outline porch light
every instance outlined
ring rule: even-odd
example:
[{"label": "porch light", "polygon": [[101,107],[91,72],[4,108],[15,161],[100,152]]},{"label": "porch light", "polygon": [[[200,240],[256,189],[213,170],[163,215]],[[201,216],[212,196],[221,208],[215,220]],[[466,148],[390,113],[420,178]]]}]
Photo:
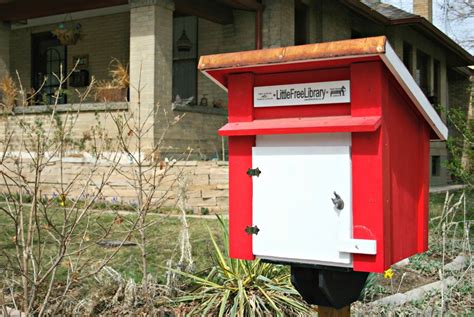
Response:
[{"label": "porch light", "polygon": [[186,32],[184,29],[180,37],[177,41],[177,47],[178,51],[183,52],[188,52],[190,51],[192,47],[192,43],[191,41],[186,34]]}]

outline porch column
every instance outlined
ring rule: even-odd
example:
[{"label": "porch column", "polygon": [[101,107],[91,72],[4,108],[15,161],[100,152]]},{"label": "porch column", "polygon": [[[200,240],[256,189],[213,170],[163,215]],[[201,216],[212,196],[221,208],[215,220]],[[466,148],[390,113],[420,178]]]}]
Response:
[{"label": "porch column", "polygon": [[266,48],[290,46],[294,45],[295,13],[294,15],[295,7],[294,0],[264,0],[265,9],[263,13],[263,47]]},{"label": "porch column", "polygon": [[10,28],[0,23],[0,79],[2,78],[9,73],[10,63]]},{"label": "porch column", "polygon": [[146,147],[152,148],[160,136],[160,119],[163,115],[163,110],[156,111],[157,103],[171,114],[172,84],[172,56],[173,22],[174,0],[129,0],[130,8],[130,109],[136,118],[138,114],[139,89],[141,108],[140,114],[142,121],[151,114],[147,122],[155,125],[146,137]]}]

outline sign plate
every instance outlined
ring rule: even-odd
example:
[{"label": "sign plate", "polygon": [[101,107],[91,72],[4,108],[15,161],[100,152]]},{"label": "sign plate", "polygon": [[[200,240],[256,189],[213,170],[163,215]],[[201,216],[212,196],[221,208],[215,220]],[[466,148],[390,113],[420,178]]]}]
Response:
[{"label": "sign plate", "polygon": [[254,87],[254,107],[288,106],[311,105],[318,104],[341,103],[346,103],[350,102],[350,80],[344,80],[342,81],[337,81],[310,83],[286,85],[281,85]]}]

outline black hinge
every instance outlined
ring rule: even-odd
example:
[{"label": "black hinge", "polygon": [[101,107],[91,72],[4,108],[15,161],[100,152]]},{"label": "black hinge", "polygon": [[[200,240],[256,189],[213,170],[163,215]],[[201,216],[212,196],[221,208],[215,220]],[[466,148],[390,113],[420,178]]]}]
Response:
[{"label": "black hinge", "polygon": [[253,234],[257,235],[260,230],[257,226],[247,226],[245,230],[245,231],[248,235],[252,235]]},{"label": "black hinge", "polygon": [[261,173],[260,169],[258,167],[254,169],[249,168],[247,172],[248,175],[251,176],[255,176],[259,177],[259,176]]}]

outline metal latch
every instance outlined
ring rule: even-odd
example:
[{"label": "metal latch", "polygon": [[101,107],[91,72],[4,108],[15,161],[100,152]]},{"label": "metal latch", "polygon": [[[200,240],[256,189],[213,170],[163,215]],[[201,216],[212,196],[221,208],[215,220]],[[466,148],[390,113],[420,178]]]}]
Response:
[{"label": "metal latch", "polygon": [[334,191],[334,194],[335,198],[331,198],[332,201],[336,209],[341,210],[344,208],[344,202],[338,194]]},{"label": "metal latch", "polygon": [[248,235],[252,235],[253,234],[257,235],[260,230],[257,226],[247,226],[245,230],[245,231]]},{"label": "metal latch", "polygon": [[250,176],[255,176],[259,177],[259,176],[261,173],[260,169],[258,167],[254,169],[250,168],[248,169],[247,174]]}]

